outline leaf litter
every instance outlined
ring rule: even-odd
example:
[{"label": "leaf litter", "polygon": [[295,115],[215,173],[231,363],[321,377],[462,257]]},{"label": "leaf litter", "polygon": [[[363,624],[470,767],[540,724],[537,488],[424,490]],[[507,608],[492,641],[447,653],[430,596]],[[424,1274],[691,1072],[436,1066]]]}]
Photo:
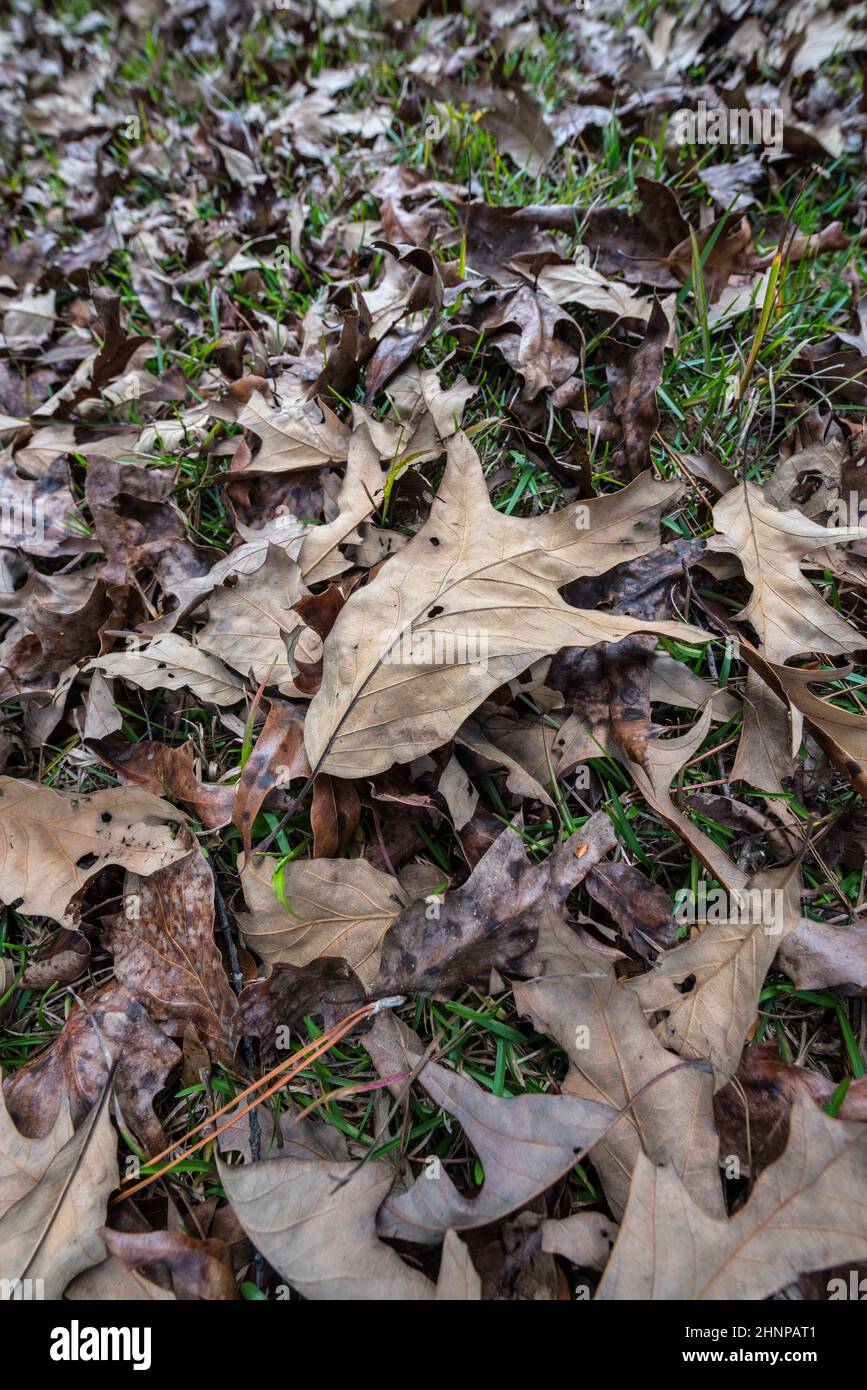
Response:
[{"label": "leaf litter", "polygon": [[393,4],[148,4],[12,6],[1,31],[3,230],[0,236],[0,1223],[4,1296],[35,1278],[51,1299],[725,1300],[832,1297],[833,1278],[867,1263],[867,891],[867,638],[863,98],[856,75],[867,48],[860,6],[672,5]]}]

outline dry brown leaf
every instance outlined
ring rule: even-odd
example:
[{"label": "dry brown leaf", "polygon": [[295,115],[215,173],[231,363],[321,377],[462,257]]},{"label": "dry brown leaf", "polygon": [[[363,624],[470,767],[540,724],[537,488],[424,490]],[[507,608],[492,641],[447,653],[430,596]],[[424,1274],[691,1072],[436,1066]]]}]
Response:
[{"label": "dry brown leaf", "polygon": [[[645,623],[621,616],[574,609],[556,591],[577,575],[598,573],[651,548],[656,541],[653,517],[680,488],[644,478],[615,495],[568,507],[552,515],[523,519],[503,516],[492,508],[477,454],[463,435],[449,442],[447,469],[428,522],[364,589],[354,591],[325,642],[322,686],[312,701],[305,725],[305,742],[312,767],[343,777],[357,777],[385,770],[444,743],[492,690],[564,645],[589,646],[637,632],[655,632],[703,641],[707,635],[683,623]],[[587,529],[577,529],[576,520],[589,522]]]},{"label": "dry brown leaf", "polygon": [[677,1061],[653,1036],[630,989],[617,981],[610,960],[566,923],[553,923],[543,928],[535,956],[539,963],[539,978],[514,983],[516,1008],[531,1017],[537,1030],[557,1040],[567,1053],[571,1066],[563,1086],[565,1094],[601,1102],[620,1111],[650,1082],[649,1088],[593,1151],[592,1160],[601,1177],[609,1205],[616,1215],[624,1209],[632,1170],[642,1151],[659,1161],[671,1160],[696,1201],[715,1216],[723,1212],[722,1189],[716,1165],[717,1143],[711,1111],[712,1079],[700,1070],[682,1069],[665,1076]]},{"label": "dry brown leaf", "polygon": [[[553,1184],[574,1165],[576,1152],[594,1142],[615,1116],[609,1106],[564,1095],[495,1096],[468,1078],[428,1061],[417,1078],[430,1098],[458,1121],[484,1167],[485,1181],[481,1191],[472,1197],[463,1196],[444,1171],[435,1182],[422,1173],[407,1190],[384,1196],[376,1226],[382,1236],[429,1244],[438,1243],[449,1229],[459,1231],[486,1225],[519,1208]],[[422,1052],[416,1035],[389,1014],[380,1014],[364,1043],[383,1078],[413,1069]],[[392,1088],[399,1092],[403,1083],[395,1082]]]},{"label": "dry brown leaf", "polygon": [[239,915],[239,924],[248,945],[267,963],[303,966],[321,957],[339,956],[344,958],[367,987],[377,978],[383,937],[408,900],[398,881],[361,859],[288,860],[281,871],[287,911],[278,900],[272,882],[279,860],[259,857],[243,864],[240,881],[251,913]]},{"label": "dry brown leaf", "polygon": [[633,318],[646,323],[653,309],[653,300],[633,293],[623,282],[612,281],[584,263],[563,263],[543,266],[537,281],[539,289],[557,304],[575,303],[592,310],[613,315],[618,318]]},{"label": "dry brown leaf", "polygon": [[[454,742],[468,749],[482,759],[506,770],[506,788],[516,796],[532,798],[547,806],[552,806],[553,802],[545,788],[522,762],[510,753],[504,741],[494,741],[486,735],[489,726],[482,728],[471,719],[459,728]],[[553,730],[546,730],[545,726],[538,726],[538,741],[540,752],[546,731],[553,735]],[[545,780],[550,782],[550,773],[546,763]],[[524,731],[518,731],[518,742]]]},{"label": "dry brown leaf", "polygon": [[153,1153],[164,1147],[165,1137],[153,1109],[153,1100],[165,1085],[169,1073],[181,1059],[180,1050],[158,1029],[140,1003],[118,983],[110,983],[90,995],[83,1005],[75,1005],[60,1035],[50,1047],[7,1077],[4,1087],[9,1110],[20,1129],[28,1135],[43,1136],[54,1126],[62,1098],[67,1096],[74,1122],[80,1122],[102,1095],[111,1064],[116,1066],[113,1087],[125,1121]]},{"label": "dry brown leaf", "polygon": [[792,776],[795,766],[788,710],[781,700],[755,672],[748,669],[744,693],[742,730],[731,774],[731,781],[742,780],[757,789],[777,795],[783,791],[781,778]]},{"label": "dry brown leaf", "polygon": [[297,668],[287,651],[287,637],[298,634],[292,655],[310,665],[321,657],[321,643],[317,635],[304,625],[293,605],[307,593],[297,563],[278,547],[270,545],[264,562],[252,574],[236,576],[229,585],[220,586],[208,597],[208,623],[196,633],[196,644],[257,685],[264,681],[287,694],[298,693],[293,677]]},{"label": "dry brown leaf", "polygon": [[363,422],[353,433],[348,444],[346,469],[337,499],[338,516],[323,525],[308,528],[301,547],[299,562],[304,581],[309,584],[341,573],[349,567],[349,561],[341,554],[340,545],[359,544],[362,538],[358,529],[381,505],[388,474],[382,470],[379,460],[379,451],[371,439],[371,432]]},{"label": "dry brown leaf", "polygon": [[60,1300],[67,1284],[84,1270],[102,1261],[107,1253],[100,1235],[108,1196],[118,1183],[116,1136],[109,1114],[109,1088],[104,1086],[100,1099],[73,1134],[67,1105],[61,1103],[54,1126],[43,1141],[25,1141],[15,1128],[1,1098],[0,1103],[0,1175],[0,1239],[2,1243],[4,1276],[0,1298],[15,1298],[17,1285],[24,1280],[42,1281],[35,1296]]},{"label": "dry brown leaf", "polygon": [[823,546],[867,538],[867,528],[825,528],[796,511],[781,511],[766,502],[760,488],[748,482],[727,493],[713,508],[714,525],[719,533],[707,542],[711,551],[738,555],[753,591],[750,601],[735,619],[750,622],[760,637],[762,654],[771,662],[781,663],[798,654],[814,651],[842,655],[867,641],[830,607],[804,576],[800,567],[805,556]]},{"label": "dry brown leaf", "polygon": [[800,923],[801,871],[798,864],[769,869],[746,880],[732,865],[731,877],[740,879],[737,889],[730,890],[729,915],[723,920],[710,922],[698,936],[661,956],[652,970],[631,983],[647,1015],[664,1014],[656,1031],[667,1047],[683,1056],[709,1059],[715,1074],[715,1088],[719,1088],[735,1073],[746,1038],[756,1018],[760,990],[781,943]]},{"label": "dry brown leaf", "polygon": [[642,344],[630,354],[623,367],[609,368],[612,408],[623,429],[623,447],[630,476],[636,478],[648,465],[650,440],[660,426],[660,416],[655,394],[662,378],[664,354],[669,335],[669,322],[659,301],[654,300]]},{"label": "dry brown leaf", "polygon": [[185,833],[174,837],[165,822],[182,823],[185,815],[144,790],[126,787],[79,794],[59,793],[48,787],[4,776],[0,780],[0,897],[24,913],[50,917],[69,926],[73,922],[72,900],[106,864],[116,864],[146,876],[189,854],[189,841]]},{"label": "dry brown leaf", "polygon": [[479,1301],[482,1296],[481,1280],[473,1265],[469,1250],[454,1231],[450,1230],[445,1233],[435,1296],[437,1301]]},{"label": "dry brown leaf", "polygon": [[317,859],[335,857],[348,846],[357,831],[361,810],[361,801],[355,784],[320,773],[314,780],[310,816],[314,839],[313,857]]},{"label": "dry brown leaf", "polygon": [[346,459],[349,442],[349,432],[326,405],[318,406],[312,402],[286,404],[283,408],[273,408],[258,391],[254,391],[237,418],[237,423],[257,435],[261,441],[260,450],[245,472],[290,471],[318,467]]},{"label": "dry brown leaf", "polygon": [[739,650],[743,660],[768,683],[775,692],[789,703],[794,733],[793,740],[799,742],[802,722],[837,768],[850,779],[862,797],[867,798],[867,718],[822,699],[809,689],[811,684],[822,684],[844,678],[852,667],[839,668],[833,671],[801,669],[769,662],[742,638]]},{"label": "dry brown leaf", "polygon": [[105,940],[114,957],[115,973],[119,982],[147,1009],[149,1016],[170,1036],[181,1037],[189,1021],[215,1057],[231,1065],[237,1036],[238,1002],[230,987],[221,955],[214,939],[214,884],[212,871],[198,848],[183,860],[142,879],[129,874],[125,886],[125,912],[114,918]]},{"label": "dry brown leaf", "polygon": [[444,799],[456,831],[460,831],[472,818],[478,804],[479,796],[468,775],[453,753],[439,777],[437,789]]},{"label": "dry brown leaf", "polygon": [[652,959],[662,949],[667,950],[677,945],[677,924],[673,918],[671,900],[661,887],[652,883],[637,869],[625,863],[603,863],[594,868],[588,876],[586,886],[591,898],[607,910],[634,951],[643,957]]},{"label": "dry brown leaf", "polygon": [[[235,1279],[229,1263],[227,1244],[219,1239],[198,1239],[174,1230],[159,1230],[143,1232],[124,1232],[104,1228],[101,1233],[111,1256],[128,1275],[134,1275],[139,1265],[157,1265],[169,1273],[174,1290],[194,1299],[227,1301],[236,1298]],[[155,1290],[151,1281],[141,1280]]]},{"label": "dry brown leaf", "polygon": [[145,690],[188,688],[196,700],[223,706],[237,704],[246,694],[243,682],[215,657],[174,633],[167,633],[156,637],[144,648],[109,654],[95,659],[84,669],[101,671],[109,677],[119,677]]},{"label": "dry brown leaf", "polygon": [[[795,1099],[802,1094],[824,1109],[837,1089],[837,1085],[821,1072],[784,1062],[777,1043],[753,1044],[745,1049],[736,1075],[714,1098],[714,1113],[720,1136],[720,1151],[726,1161],[730,1155],[738,1158],[742,1171],[754,1177],[783,1153],[788,1138],[790,1112]],[[847,1121],[867,1121],[867,1077],[850,1082],[837,1117]]]},{"label": "dry brown leaf", "polygon": [[580,1212],[560,1220],[545,1220],[542,1224],[542,1250],[562,1256],[580,1268],[602,1270],[607,1262],[618,1230],[615,1224],[597,1212]]},{"label": "dry brown leaf", "polygon": [[271,701],[267,717],[242,772],[234,793],[234,804],[231,814],[232,823],[240,830],[245,854],[250,852],[252,825],[265,799],[271,791],[285,786],[295,778],[306,777],[310,770],[303,744],[303,718],[298,708],[285,702]]},{"label": "dry brown leaf", "polygon": [[867,923],[863,920],[836,926],[803,917],[797,928],[780,946],[778,964],[797,988],[810,990],[841,987],[845,993],[867,994]]},{"label": "dry brown leaf", "polygon": [[521,835],[511,826],[501,833],[474,868],[466,883],[436,901],[418,900],[403,910],[383,939],[378,994],[410,993],[437,994],[469,982],[488,989],[492,970],[521,974],[523,958],[534,945],[540,921],[552,917],[563,919],[567,895],[616,842],[609,818],[603,816],[574,834],[541,864],[528,860]]},{"label": "dry brown leaf", "polygon": [[232,1168],[218,1160],[219,1175],[233,1208],[250,1239],[288,1284],[309,1300],[386,1300],[417,1301],[435,1298],[434,1284],[402,1261],[397,1253],[376,1237],[375,1215],[393,1182],[392,1166],[379,1159],[363,1165],[314,1159],[280,1158]]},{"label": "dry brown leaf", "polygon": [[867,1126],[829,1118],[809,1099],[798,1097],[792,1110],[789,1142],[783,1157],[760,1176],[746,1206],[727,1221],[714,1220],[693,1203],[672,1167],[658,1167],[643,1155],[639,1157],[627,1207],[615,1247],[596,1296],[603,1300],[643,1299],[697,1301],[762,1300],[794,1280],[799,1273],[867,1259]]}]

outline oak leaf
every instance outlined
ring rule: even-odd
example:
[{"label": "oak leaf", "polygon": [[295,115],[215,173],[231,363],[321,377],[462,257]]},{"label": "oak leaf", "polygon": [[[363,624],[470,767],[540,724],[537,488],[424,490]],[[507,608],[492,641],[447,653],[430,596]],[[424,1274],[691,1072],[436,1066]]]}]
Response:
[{"label": "oak leaf", "polygon": [[641,631],[703,642],[708,635],[686,624],[663,621],[646,623],[623,616],[572,608],[557,591],[572,578],[601,571],[652,548],[656,541],[655,518],[679,491],[679,485],[654,482],[648,474],[620,493],[533,518],[505,517],[492,508],[478,456],[461,433],[449,443],[447,468],[428,522],[407,546],[394,555],[370,584],[352,594],[325,642],[322,686],[311,703],[305,724],[305,741],[312,768],[346,778],[386,771],[394,762],[406,762],[446,742],[489,693],[543,657],[565,645],[590,646]]}]

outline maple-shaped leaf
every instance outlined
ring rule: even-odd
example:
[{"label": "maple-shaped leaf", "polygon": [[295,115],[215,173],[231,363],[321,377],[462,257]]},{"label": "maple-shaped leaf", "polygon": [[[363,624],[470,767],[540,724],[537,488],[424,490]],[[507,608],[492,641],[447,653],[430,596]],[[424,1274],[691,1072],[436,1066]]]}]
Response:
[{"label": "maple-shaped leaf", "polygon": [[762,1300],[794,1280],[799,1273],[867,1260],[867,1125],[831,1119],[809,1099],[800,1095],[793,1106],[789,1142],[783,1157],[760,1175],[747,1204],[728,1220],[714,1220],[694,1204],[672,1166],[658,1167],[644,1155],[639,1156],[620,1233],[596,1297],[603,1300]]},{"label": "maple-shaped leaf", "polygon": [[705,641],[708,635],[684,623],[639,620],[570,606],[557,591],[572,579],[601,572],[643,553],[658,544],[658,515],[680,492],[679,484],[657,482],[647,473],[621,492],[566,507],[557,513],[529,518],[506,517],[492,507],[479,458],[463,433],[449,442],[447,469],[427,522],[409,544],[393,556],[371,583],[351,596],[324,643],[322,687],[312,701],[305,725],[305,741],[312,768],[348,778],[374,774],[444,744],[491,691],[559,648],[616,641],[635,632],[663,634],[677,639]]},{"label": "maple-shaped leaf", "polygon": [[251,473],[275,471],[281,472],[318,467],[346,458],[350,432],[325,405],[320,407],[313,403],[290,403],[279,409],[272,407],[258,391],[254,391],[238,418],[238,424],[258,435],[261,441],[260,453],[245,471]]},{"label": "maple-shaped leaf", "polygon": [[796,510],[781,511],[766,501],[761,488],[746,482],[726,494],[713,508],[714,523],[720,535],[710,539],[708,549],[736,554],[753,589],[749,603],[736,617],[751,623],[760,637],[762,653],[769,661],[782,663],[799,653],[815,651],[841,655],[865,644],[865,639],[823,600],[819,592],[802,573],[801,564],[806,556],[824,545],[867,539],[867,528],[849,527],[825,528]]}]

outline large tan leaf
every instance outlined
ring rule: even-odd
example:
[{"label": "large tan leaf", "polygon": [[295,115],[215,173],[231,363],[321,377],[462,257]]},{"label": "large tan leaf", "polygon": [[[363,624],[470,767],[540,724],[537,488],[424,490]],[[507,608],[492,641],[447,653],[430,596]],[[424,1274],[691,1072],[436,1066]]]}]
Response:
[{"label": "large tan leaf", "polygon": [[783,792],[781,778],[791,776],[795,768],[788,712],[784,703],[754,671],[748,669],[744,694],[742,730],[731,775],[731,781],[743,780],[756,789],[778,794]]},{"label": "large tan leaf", "polygon": [[658,1167],[643,1155],[639,1159],[623,1224],[596,1297],[605,1300],[762,1300],[789,1283],[800,1273],[867,1259],[867,1126],[829,1118],[808,1097],[798,1096],[792,1110],[789,1144],[782,1158],[762,1173],[746,1206],[729,1220],[715,1220],[695,1206],[672,1167]]},{"label": "large tan leaf", "polygon": [[120,677],[146,690],[188,688],[198,700],[223,706],[237,704],[246,693],[242,681],[225,667],[216,657],[197,647],[175,633],[167,633],[155,637],[144,649],[108,654],[95,659],[84,669],[101,671],[109,677]]},{"label": "large tan leaf", "polygon": [[254,391],[237,419],[238,424],[258,435],[261,440],[261,448],[245,473],[283,472],[320,467],[346,458],[349,440],[349,431],[326,406],[319,408],[315,403],[291,404],[282,409],[273,408],[258,391]]},{"label": "large tan leaf", "polygon": [[543,927],[535,955],[540,961],[540,977],[513,985],[517,1009],[530,1017],[536,1030],[559,1041],[572,1063],[563,1086],[564,1093],[604,1103],[620,1111],[649,1083],[654,1082],[595,1149],[591,1158],[601,1178],[610,1207],[617,1214],[623,1211],[634,1166],[643,1151],[656,1161],[670,1160],[695,1201],[714,1216],[724,1211],[717,1161],[718,1143],[712,1117],[712,1079],[706,1072],[683,1068],[664,1078],[677,1061],[654,1037],[632,992],[616,979],[611,961],[566,923],[550,923]]},{"label": "large tan leaf", "polygon": [[[595,1141],[615,1116],[608,1106],[566,1095],[495,1096],[468,1078],[429,1061],[417,1078],[432,1100],[458,1121],[482,1163],[486,1178],[480,1194],[464,1197],[444,1171],[435,1181],[421,1174],[408,1189],[385,1197],[376,1226],[383,1236],[423,1243],[438,1243],[449,1229],[471,1229],[499,1220],[550,1187],[574,1165],[576,1152]],[[379,1073],[385,1077],[412,1069],[422,1053],[418,1038],[390,1014],[380,1014],[365,1043]]]},{"label": "large tan leaf", "polygon": [[849,777],[861,796],[867,797],[867,718],[823,700],[809,689],[810,684],[821,684],[846,677],[851,667],[841,668],[833,672],[805,670],[769,662],[746,642],[741,641],[741,656],[789,705],[796,734],[794,741],[799,741],[802,724],[811,732],[826,754],[839,770]]},{"label": "large tan leaf", "polygon": [[[712,715],[709,707],[693,730],[675,739],[648,739],[633,750],[642,762],[622,759],[651,807],[683,838],[730,897],[730,919],[711,922],[697,938],[664,954],[648,974],[632,982],[647,1015],[665,1009],[668,1015],[658,1024],[657,1034],[671,1048],[685,1056],[708,1058],[714,1067],[717,1088],[735,1071],[745,1039],[755,1017],[759,992],[781,942],[797,928],[800,918],[801,876],[796,865],[770,869],[750,878],[672,802],[670,784],[704,739]],[[766,900],[760,897],[765,891],[779,896]]]},{"label": "large tan leaf", "polygon": [[782,662],[799,653],[817,651],[841,655],[864,643],[857,631],[830,607],[804,576],[800,566],[805,556],[825,545],[867,538],[866,528],[824,528],[797,511],[781,511],[766,502],[761,489],[752,483],[745,483],[727,493],[714,507],[712,518],[720,535],[710,538],[708,549],[736,554],[753,589],[750,601],[737,618],[751,623],[760,637],[764,656],[772,662]]},{"label": "large tan leaf", "polygon": [[435,1285],[401,1260],[397,1253],[376,1237],[375,1216],[393,1181],[392,1166],[382,1161],[341,1163],[316,1159],[278,1158],[234,1168],[218,1162],[221,1180],[234,1212],[257,1249],[292,1287],[309,1300],[384,1300],[413,1301],[434,1299]]},{"label": "large tan leaf", "polygon": [[[304,626],[300,616],[291,606],[308,592],[302,581],[298,565],[281,549],[270,545],[264,563],[252,574],[238,576],[232,586],[221,586],[208,598],[208,622],[196,635],[196,645],[258,684],[268,676],[268,685],[275,685],[285,694],[297,693],[293,678],[293,667],[288,658],[286,637]],[[299,660],[312,664],[321,657],[321,639],[307,627],[298,638],[295,654]]]},{"label": "large tan leaf", "polygon": [[69,1107],[63,1107],[50,1137],[32,1144],[29,1156],[0,1102],[0,1128],[3,1134],[2,1167],[11,1166],[13,1190],[24,1183],[21,1162],[27,1162],[29,1182],[24,1192],[4,1210],[0,1223],[4,1281],[44,1280],[44,1298],[60,1299],[67,1284],[80,1272],[105,1259],[106,1251],[98,1230],[104,1223],[107,1198],[118,1182],[116,1135],[110,1119],[107,1087],[99,1102],[74,1134],[44,1163],[48,1146],[55,1147],[69,1126]]},{"label": "large tan leaf", "polygon": [[0,1222],[11,1207],[30,1191],[40,1180],[48,1167],[73,1134],[73,1123],[68,1104],[61,1102],[52,1128],[41,1138],[29,1138],[19,1131],[8,1110],[4,1090],[0,1086]]},{"label": "large tan leaf", "polygon": [[[648,1015],[666,1011],[656,1031],[667,1046],[684,1057],[707,1058],[714,1068],[716,1089],[722,1086],[735,1072],[747,1036],[756,1018],[760,990],[782,940],[799,926],[801,884],[799,864],[772,868],[744,881],[731,894],[727,919],[710,922],[697,937],[662,955],[652,970],[631,983]],[[732,877],[739,872],[732,865]]]},{"label": "large tan leaf", "polygon": [[303,966],[322,956],[342,956],[368,988],[378,975],[383,937],[409,900],[397,880],[362,859],[321,859],[288,861],[282,870],[284,892],[290,911],[285,909],[277,897],[271,880],[279,860],[259,857],[245,863],[241,875],[242,888],[251,913],[238,917],[246,943],[267,963]]},{"label": "large tan leaf", "polygon": [[0,777],[0,898],[25,913],[50,917],[69,926],[74,918],[69,909],[72,898],[106,865],[116,864],[146,876],[189,853],[190,844],[185,835],[174,837],[166,822],[185,822],[185,814],[144,790],[127,786],[86,794],[59,793],[46,786],[8,777]]},{"label": "large tan leaf", "polygon": [[411,542],[390,559],[370,585],[352,594],[325,642],[322,686],[310,705],[304,736],[312,767],[345,777],[361,777],[410,760],[445,742],[491,691],[562,646],[588,646],[644,631],[703,641],[708,635],[683,623],[639,621],[622,616],[572,608],[557,591],[571,579],[600,572],[645,552],[657,543],[657,517],[679,492],[679,485],[655,482],[648,474],[617,494],[570,506],[557,513],[526,519],[503,516],[492,507],[479,459],[466,437],[459,433],[448,444],[448,466],[428,521]]}]

